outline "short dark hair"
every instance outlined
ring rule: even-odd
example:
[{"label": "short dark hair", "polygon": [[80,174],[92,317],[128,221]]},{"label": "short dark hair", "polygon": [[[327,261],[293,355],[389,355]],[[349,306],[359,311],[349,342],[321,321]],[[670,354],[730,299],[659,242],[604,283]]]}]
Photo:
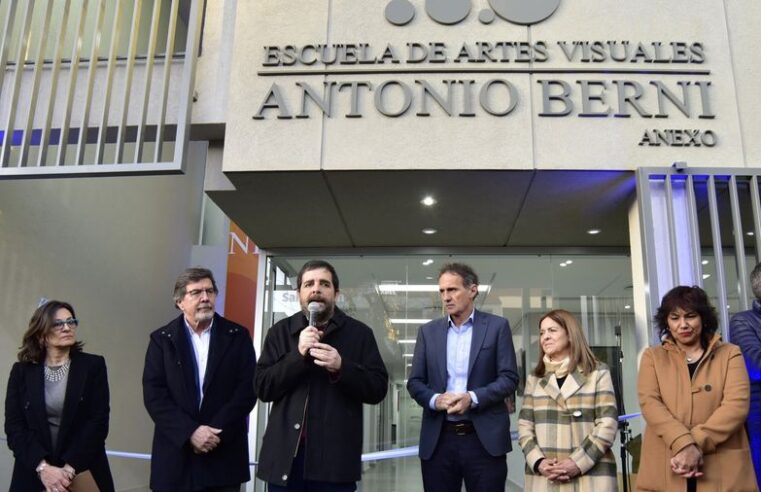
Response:
[{"label": "short dark hair", "polygon": [[761,300],[761,263],[758,263],[754,268],[750,275],[751,288],[754,295],[756,299]]},{"label": "short dark hair", "polygon": [[300,290],[302,282],[303,274],[308,271],[320,269],[325,269],[329,271],[332,277],[332,282],[336,292],[339,291],[339,279],[335,269],[331,264],[323,260],[310,260],[305,263],[298,272],[296,290]]},{"label": "short dark hair", "polygon": [[660,331],[660,337],[671,336],[668,326],[668,316],[678,308],[688,311],[695,312],[701,317],[702,326],[701,335],[701,345],[705,349],[718,329],[718,317],[715,309],[711,304],[705,291],[697,286],[677,286],[665,294],[655,316],[655,320]]},{"label": "short dark hair", "polygon": [[[34,312],[29,322],[29,326],[22,339],[22,343],[18,356],[18,360],[22,362],[43,363],[46,355],[46,348],[44,342],[45,338],[51,331],[56,312],[60,309],[64,308],[71,312],[72,317],[76,318],[75,312],[71,304],[67,302],[54,300],[50,300],[38,307]],[[81,352],[84,345],[82,341],[76,341],[70,350],[72,353]]]},{"label": "short dark hair", "polygon": [[188,268],[179,275],[175,283],[173,297],[176,308],[178,302],[183,299],[186,294],[186,288],[188,284],[200,281],[206,279],[210,279],[215,293],[218,293],[217,285],[211,270],[201,267],[191,267],[193,268]]},{"label": "short dark hair", "polygon": [[456,274],[463,279],[463,285],[468,288],[472,285],[479,285],[478,277],[474,270],[468,265],[463,263],[451,262],[443,265],[439,271],[439,278],[446,273]]}]

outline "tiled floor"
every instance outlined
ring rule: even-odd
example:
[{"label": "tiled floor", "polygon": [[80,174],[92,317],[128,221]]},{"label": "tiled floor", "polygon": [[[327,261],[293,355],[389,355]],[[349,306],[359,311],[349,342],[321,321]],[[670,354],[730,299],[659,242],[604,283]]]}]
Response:
[{"label": "tiled floor", "polygon": [[[419,460],[415,457],[379,461],[364,473],[362,480],[359,485],[358,492],[423,492]],[[518,492],[522,489],[509,482],[505,488],[506,492]]]}]

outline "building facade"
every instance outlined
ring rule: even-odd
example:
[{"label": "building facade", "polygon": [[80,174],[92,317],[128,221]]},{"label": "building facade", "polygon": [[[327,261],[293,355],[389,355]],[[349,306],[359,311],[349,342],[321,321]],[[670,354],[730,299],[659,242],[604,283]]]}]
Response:
[{"label": "building facade", "polygon": [[[442,314],[436,287],[437,268],[450,259],[472,263],[482,278],[478,307],[509,318],[523,371],[536,364],[539,316],[558,306],[576,313],[600,354],[623,350],[623,396],[627,412],[636,413],[636,356],[655,339],[651,319],[661,295],[676,284],[702,284],[718,306],[725,335],[728,316],[749,306],[747,274],[761,255],[761,212],[757,176],[761,169],[761,97],[758,92],[761,6],[749,0],[650,1],[612,5],[593,0],[388,0],[268,1],[11,0],[0,5],[0,269],[10,288],[3,290],[2,359],[9,369],[29,316],[40,297],[70,299],[84,320],[81,332],[91,350],[106,355],[113,392],[110,449],[146,452],[152,430],[140,399],[139,375],[148,333],[174,315],[170,301],[173,278],[186,265],[207,264],[224,279],[232,254],[257,254],[253,331],[257,350],[269,325],[297,309],[293,276],[304,260],[318,256],[334,263],[341,278],[340,306],[373,327],[391,376],[389,398],[366,416],[365,451],[391,458],[367,463],[363,490],[420,489],[417,461],[407,449],[417,443],[420,411],[403,389],[418,325]],[[148,468],[141,459],[112,459],[119,490],[144,490]],[[258,405],[252,418],[251,451],[255,457],[268,408]],[[509,456],[511,487],[522,487],[522,457],[517,450]],[[0,455],[0,477],[9,477],[11,456]],[[630,427],[638,435],[642,424],[635,416]],[[230,221],[243,231],[231,234]]]}]

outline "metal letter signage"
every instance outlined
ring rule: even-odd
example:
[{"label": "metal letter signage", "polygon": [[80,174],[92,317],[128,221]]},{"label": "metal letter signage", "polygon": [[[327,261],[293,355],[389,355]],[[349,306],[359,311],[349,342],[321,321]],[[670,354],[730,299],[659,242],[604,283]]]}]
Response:
[{"label": "metal letter signage", "polygon": [[[252,120],[300,120],[312,118],[342,118],[359,120],[373,111],[387,118],[503,118],[537,109],[537,117],[562,119],[577,118],[616,121],[639,121],[633,143],[641,147],[691,147],[704,149],[719,146],[719,130],[703,126],[716,121],[714,87],[703,41],[688,38],[662,39],[539,39],[469,38],[465,23],[492,24],[497,18],[526,27],[546,20],[559,9],[561,0],[388,0],[374,9],[354,9],[373,13],[367,25],[380,24],[384,32],[395,31],[390,40],[372,42],[365,39],[306,40],[301,43],[265,44],[261,47],[258,76],[271,78],[262,91]],[[437,23],[446,26],[461,25],[456,29],[416,25],[400,31],[385,24],[379,11],[393,26],[406,26],[416,17],[416,7]],[[444,39],[408,38],[418,28],[424,32],[432,29]],[[645,128],[648,122],[670,120],[666,128]],[[492,29],[473,30],[481,35]]]},{"label": "metal letter signage", "polygon": [[[478,19],[484,24],[490,24],[494,19],[496,15],[509,22],[522,25],[536,24],[546,19],[556,11],[560,4],[560,0],[488,0],[491,9],[484,9],[479,12]],[[471,8],[471,0],[425,0],[425,10],[429,17],[440,24],[451,25],[460,23],[469,15]],[[409,0],[392,0],[386,5],[385,16],[390,23],[401,27],[411,22],[415,14],[415,8]]]}]

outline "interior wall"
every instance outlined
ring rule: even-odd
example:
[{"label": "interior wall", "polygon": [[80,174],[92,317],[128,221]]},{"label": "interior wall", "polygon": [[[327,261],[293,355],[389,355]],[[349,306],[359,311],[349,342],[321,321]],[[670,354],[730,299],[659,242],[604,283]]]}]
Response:
[{"label": "interior wall", "polygon": [[[111,394],[111,423],[107,449],[150,453],[153,425],[143,406],[141,379],[148,334],[178,314],[171,301],[175,277],[199,257],[192,252],[199,235],[206,151],[206,143],[191,143],[187,174],[164,176],[21,180],[0,181],[0,278],[4,281],[0,293],[0,387],[6,388],[8,375],[30,317],[41,297],[66,300],[72,303],[81,322],[77,337],[87,343],[84,350],[106,356]],[[148,462],[111,458],[110,462],[118,491],[148,490]],[[8,490],[13,458],[4,442],[0,444],[0,490]]]}]

